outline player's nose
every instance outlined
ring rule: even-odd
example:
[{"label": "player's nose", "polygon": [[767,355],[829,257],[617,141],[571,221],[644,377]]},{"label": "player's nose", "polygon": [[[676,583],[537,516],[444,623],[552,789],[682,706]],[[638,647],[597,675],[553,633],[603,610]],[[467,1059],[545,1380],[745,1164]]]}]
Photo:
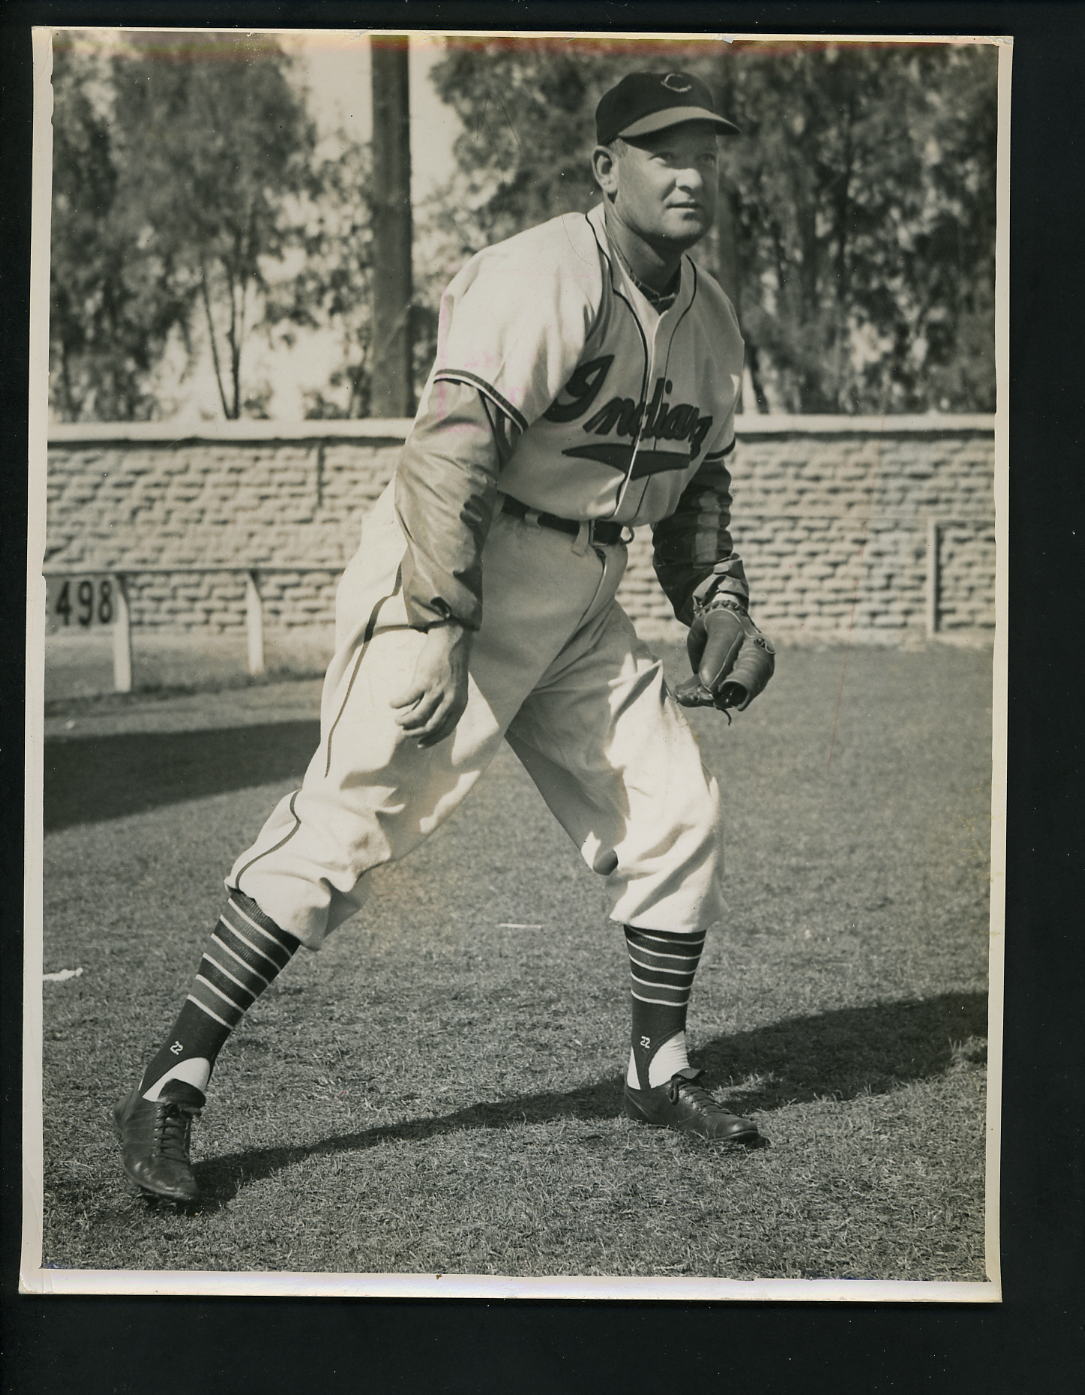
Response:
[{"label": "player's nose", "polygon": [[707,187],[703,172],[696,165],[692,165],[687,168],[675,171],[675,187],[681,191],[693,194],[700,194]]}]

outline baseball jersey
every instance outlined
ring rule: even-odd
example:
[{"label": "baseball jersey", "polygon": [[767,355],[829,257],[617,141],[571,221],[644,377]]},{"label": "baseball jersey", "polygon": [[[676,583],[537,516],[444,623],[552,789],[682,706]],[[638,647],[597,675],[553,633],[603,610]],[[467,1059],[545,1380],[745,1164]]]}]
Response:
[{"label": "baseball jersey", "polygon": [[[691,591],[707,576],[745,596],[745,578],[729,538],[730,480],[724,461],[734,445],[734,415],[742,374],[743,345],[732,306],[716,282],[684,255],[675,300],[662,314],[652,309],[609,248],[601,204],[587,214],[564,214],[477,253],[450,283],[441,301],[435,360],[397,476],[397,507],[412,549],[405,575],[409,612],[421,626],[451,617],[475,627],[482,602],[477,559],[497,490],[530,508],[570,519],[653,525],[657,574],[681,618],[688,620]],[[490,437],[480,461],[471,428],[474,394],[483,402]]]}]

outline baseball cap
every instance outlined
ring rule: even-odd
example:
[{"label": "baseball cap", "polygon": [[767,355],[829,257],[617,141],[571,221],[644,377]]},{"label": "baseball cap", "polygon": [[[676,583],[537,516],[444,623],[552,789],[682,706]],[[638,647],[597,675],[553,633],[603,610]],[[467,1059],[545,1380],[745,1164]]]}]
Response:
[{"label": "baseball cap", "polygon": [[739,128],[718,114],[713,96],[707,85],[697,77],[681,71],[661,72],[638,71],[628,74],[603,95],[596,108],[596,134],[598,144],[607,144],[615,138],[646,135],[686,121],[703,120],[714,124],[720,133],[739,134]]}]

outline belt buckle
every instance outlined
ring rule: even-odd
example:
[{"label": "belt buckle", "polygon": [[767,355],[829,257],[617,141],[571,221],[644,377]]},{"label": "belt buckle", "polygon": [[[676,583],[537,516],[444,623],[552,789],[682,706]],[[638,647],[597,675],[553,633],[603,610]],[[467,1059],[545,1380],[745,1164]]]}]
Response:
[{"label": "belt buckle", "polygon": [[619,535],[613,542],[627,546],[633,539],[635,531],[627,524],[614,524],[612,520],[602,520],[594,519],[588,521],[588,536],[590,545],[611,545],[599,539],[596,530],[599,525],[606,524],[612,527],[618,527]]}]

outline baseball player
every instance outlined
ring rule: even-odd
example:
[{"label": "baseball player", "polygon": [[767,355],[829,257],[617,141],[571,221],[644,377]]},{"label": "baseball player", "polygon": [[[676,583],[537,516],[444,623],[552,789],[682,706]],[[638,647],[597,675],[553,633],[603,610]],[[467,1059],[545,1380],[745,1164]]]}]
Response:
[{"label": "baseball player", "polygon": [[[742,709],[772,676],[773,652],[747,614],[748,585],[729,535],[729,473],[744,349],[732,307],[718,285],[684,254],[708,231],[717,197],[718,136],[736,133],[703,83],[684,72],[634,72],[605,94],[597,107],[593,169],[602,200],[591,212],[562,215],[476,254],[450,283],[441,303],[435,361],[394,478],[363,523],[360,545],[337,590],[336,649],[323,690],[320,743],[298,789],[282,800],[226,878],[227,902],[177,1019],[131,1095],[114,1111],[127,1176],[146,1192],[186,1203],[197,1197],[189,1139],[218,1053],[244,1013],[303,945],[312,950],[364,905],[370,870],[405,855],[457,808],[506,740],[606,890],[611,918],[624,927],[632,972],[632,1027],[623,1104],[632,1119],[726,1143],[758,1142],[756,1124],[727,1111],[700,1082],[686,1051],[686,1009],[707,929],[720,918],[718,794],[678,703]],[[675,693],[615,598],[633,528],[651,526],[657,577],[688,631],[693,674]]]}]

